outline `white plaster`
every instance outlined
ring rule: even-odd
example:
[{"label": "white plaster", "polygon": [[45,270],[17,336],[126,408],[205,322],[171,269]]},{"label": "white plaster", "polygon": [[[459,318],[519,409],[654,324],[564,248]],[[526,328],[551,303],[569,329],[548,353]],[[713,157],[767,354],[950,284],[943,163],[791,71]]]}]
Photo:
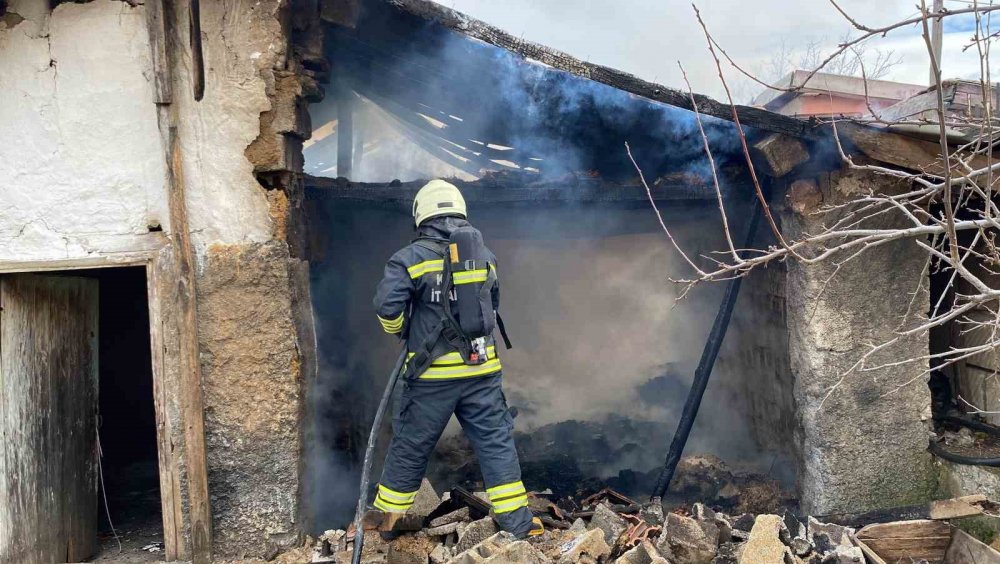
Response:
[{"label": "white plaster", "polygon": [[[204,97],[200,102],[193,99],[189,72],[181,72],[176,77],[174,103],[178,104],[180,137],[189,216],[193,241],[199,249],[214,243],[225,244],[268,241],[271,237],[271,221],[265,193],[253,174],[253,167],[245,155],[246,147],[259,135],[260,114],[271,108],[262,71],[269,77],[278,55],[266,54],[252,60],[249,54],[282,33],[277,19],[266,19],[254,14],[249,6],[236,7],[227,2],[202,3],[202,29],[206,76]],[[190,53],[184,51],[181,67],[191,69]],[[252,24],[234,25],[246,13]],[[277,3],[267,3],[267,9],[276,10]],[[269,26],[261,23],[274,22]]]},{"label": "white plaster", "polygon": [[84,4],[62,3],[50,15],[47,0],[15,0],[9,8],[26,19],[11,29],[0,28],[0,260],[61,260],[145,247],[149,223],[159,223],[169,230],[165,188],[165,165],[150,81],[150,55],[143,8],[108,0]]}]

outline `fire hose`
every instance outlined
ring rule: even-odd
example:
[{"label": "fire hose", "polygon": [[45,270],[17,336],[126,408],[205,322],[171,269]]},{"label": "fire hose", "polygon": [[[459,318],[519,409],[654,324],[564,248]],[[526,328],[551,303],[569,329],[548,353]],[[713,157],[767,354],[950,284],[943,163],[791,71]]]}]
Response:
[{"label": "fire hose", "polygon": [[377,436],[382,424],[387,406],[399,377],[407,352],[407,347],[404,343],[394,367],[390,375],[375,415],[364,457],[360,486],[360,493],[354,522],[355,530],[355,536],[352,560],[352,564],[360,564],[364,538],[363,516],[367,505],[368,490]]},{"label": "fire hose", "polygon": [[[713,367],[729,325],[735,304],[738,297],[743,273],[738,273],[729,279],[723,298],[695,373],[677,429],[673,437],[664,465],[650,499],[661,498],[666,491],[673,476],[684,449],[708,384]],[[762,211],[761,205],[755,201],[752,209],[743,249],[751,248]]]}]

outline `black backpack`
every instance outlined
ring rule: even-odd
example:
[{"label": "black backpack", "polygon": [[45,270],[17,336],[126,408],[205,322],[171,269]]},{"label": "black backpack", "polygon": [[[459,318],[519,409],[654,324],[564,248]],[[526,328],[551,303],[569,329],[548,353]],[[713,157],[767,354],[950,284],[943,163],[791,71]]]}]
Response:
[{"label": "black backpack", "polygon": [[[511,345],[501,318],[493,308],[492,291],[497,282],[496,270],[489,261],[490,253],[484,243],[481,231],[471,226],[463,226],[454,230],[447,239],[424,237],[413,242],[441,255],[444,263],[442,297],[443,311],[439,325],[440,329],[431,332],[426,341],[411,349],[415,354],[406,367],[410,376],[421,374],[434,359],[429,356],[439,339],[443,338],[460,353],[465,363],[471,365],[482,364],[488,360],[483,347],[477,346],[483,339],[492,335],[495,329],[499,329],[506,347],[510,349]],[[449,297],[454,290],[455,300],[454,304]]]}]

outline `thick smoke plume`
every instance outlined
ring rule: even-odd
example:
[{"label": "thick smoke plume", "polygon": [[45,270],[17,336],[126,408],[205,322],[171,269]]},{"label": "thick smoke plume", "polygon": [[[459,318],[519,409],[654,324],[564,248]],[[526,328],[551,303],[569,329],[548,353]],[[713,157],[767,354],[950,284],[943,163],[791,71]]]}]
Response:
[{"label": "thick smoke plume", "polygon": [[[517,431],[528,432],[572,420],[612,425],[623,418],[640,423],[657,438],[628,456],[587,470],[599,478],[625,469],[649,471],[662,459],[721,294],[721,287],[703,286],[680,302],[669,277],[688,276],[646,205],[631,209],[565,205],[540,208],[472,207],[469,214],[499,258],[502,310],[517,348],[501,353],[509,402],[519,408]],[[481,141],[498,140],[538,157],[539,174],[553,176],[595,172],[607,179],[634,182],[634,172],[623,147],[627,140],[651,179],[667,173],[705,177],[707,169],[692,113],[646,102],[614,89],[523,62],[506,52],[445,34],[403,52],[389,48],[369,49],[378,43],[377,32],[360,45],[346,33],[333,41],[339,70],[354,80],[353,89],[388,112],[392,100],[425,104],[427,115],[461,124],[464,131],[481,131]],[[409,217],[403,212],[353,205],[311,194],[310,225],[318,251],[312,258],[312,290],[319,343],[319,376],[310,393],[312,427],[308,435],[307,492],[317,530],[346,524],[354,508],[360,460],[372,417],[399,344],[382,333],[369,302],[386,260],[413,237]],[[687,452],[714,452],[729,461],[762,466],[733,375],[718,375],[709,391]],[[361,168],[365,180],[409,179],[441,168],[425,150],[405,143],[413,136],[401,130]],[[717,210],[710,206],[663,210],[683,248],[707,253],[723,246]],[[316,142],[306,153],[306,170],[328,169],[335,160],[335,143]],[[730,126],[711,121],[706,127],[724,165],[724,150],[735,143]],[[336,96],[313,111],[316,125],[329,122]],[[386,135],[384,119],[378,130],[359,133],[364,140]],[[379,68],[382,80],[365,80],[367,68]],[[413,69],[423,70],[419,83],[407,80]],[[461,111],[441,109],[447,103],[466,109]]]}]

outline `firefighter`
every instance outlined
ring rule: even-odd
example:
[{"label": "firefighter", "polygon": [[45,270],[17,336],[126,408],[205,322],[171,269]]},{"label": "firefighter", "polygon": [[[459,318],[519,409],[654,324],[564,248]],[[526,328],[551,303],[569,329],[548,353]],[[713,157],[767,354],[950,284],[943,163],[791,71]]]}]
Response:
[{"label": "firefighter", "polygon": [[[492,333],[499,303],[495,256],[482,243],[481,235],[468,223],[464,198],[455,186],[442,180],[432,180],[420,189],[413,203],[412,214],[419,237],[389,258],[373,302],[384,331],[407,341],[408,357],[401,376],[403,387],[393,422],[393,434],[373,505],[394,521],[412,506],[427,466],[428,459],[451,416],[455,415],[475,450],[496,522],[505,530],[520,538],[542,533],[542,523],[531,515],[513,438],[513,420],[502,389],[502,370]],[[451,244],[461,234],[473,246]],[[507,343],[501,320],[499,327]]]}]

